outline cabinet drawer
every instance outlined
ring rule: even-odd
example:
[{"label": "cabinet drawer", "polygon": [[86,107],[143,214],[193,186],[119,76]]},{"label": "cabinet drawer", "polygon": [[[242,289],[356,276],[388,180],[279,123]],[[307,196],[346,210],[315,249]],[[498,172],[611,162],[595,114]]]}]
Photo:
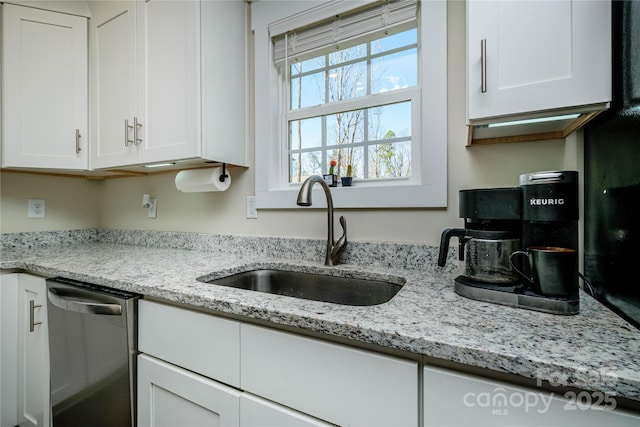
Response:
[{"label": "cabinet drawer", "polygon": [[139,350],[158,358],[227,384],[239,387],[240,370],[239,365],[240,356],[239,323],[198,312],[142,300],[139,303]]},{"label": "cabinet drawer", "polygon": [[242,353],[241,362],[241,387],[245,390],[335,424],[358,426],[418,426],[418,372],[417,363],[296,335],[243,324],[241,336]]},{"label": "cabinet drawer", "polygon": [[292,410],[288,408],[247,393],[242,393],[240,397],[240,423],[242,427],[336,427],[320,420]]},{"label": "cabinet drawer", "polygon": [[[603,397],[599,393],[583,392],[586,399],[578,398],[573,394],[554,393],[540,389],[528,388],[499,381],[434,367],[424,367],[424,427],[442,427],[449,426],[462,427],[535,426],[551,426],[575,427],[598,426],[618,427],[640,425],[640,416],[624,410],[615,409],[615,396]],[[590,403],[601,400],[606,409],[591,407]]]}]

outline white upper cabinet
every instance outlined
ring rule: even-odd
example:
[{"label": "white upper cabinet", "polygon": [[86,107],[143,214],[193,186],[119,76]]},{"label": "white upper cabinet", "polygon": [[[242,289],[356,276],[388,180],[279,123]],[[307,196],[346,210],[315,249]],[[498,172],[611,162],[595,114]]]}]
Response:
[{"label": "white upper cabinet", "polygon": [[151,0],[126,2],[88,2],[92,12],[91,34],[92,42],[92,113],[93,135],[92,168],[103,168],[129,166],[138,164],[186,160],[209,160],[246,166],[247,121],[246,116],[246,5],[242,0],[217,2]]},{"label": "white upper cabinet", "polygon": [[134,135],[126,125],[132,125],[137,112],[135,21],[135,2],[117,2],[91,2],[92,19],[90,24],[92,93],[91,114],[92,130],[91,141],[92,148],[91,157],[93,168],[106,166],[136,163],[137,159],[136,146],[131,139]]},{"label": "white upper cabinet", "polygon": [[611,99],[611,5],[609,0],[502,1],[468,0],[467,5],[467,55],[468,119],[471,124],[495,122],[495,118],[514,116],[520,117],[578,108],[583,111],[603,109]]},{"label": "white upper cabinet", "polygon": [[137,16],[137,39],[138,77],[138,119],[143,125],[139,130],[139,162],[144,163],[201,156],[199,84],[200,76],[200,3],[193,1],[180,2],[174,1],[138,2],[139,9],[145,10]]},{"label": "white upper cabinet", "polygon": [[88,168],[88,150],[87,117],[88,113],[87,72],[87,18],[9,4],[3,4],[2,12],[2,167],[15,167],[83,170]]}]

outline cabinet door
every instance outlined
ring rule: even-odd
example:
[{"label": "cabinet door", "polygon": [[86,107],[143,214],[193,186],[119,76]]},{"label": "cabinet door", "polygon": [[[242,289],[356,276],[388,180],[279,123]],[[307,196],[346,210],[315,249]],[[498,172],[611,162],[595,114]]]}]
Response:
[{"label": "cabinet door", "polygon": [[243,427],[330,427],[332,425],[282,406],[247,393],[243,393],[240,398],[240,422]]},{"label": "cabinet door", "polygon": [[88,2],[92,13],[90,30],[92,43],[91,71],[92,75],[92,139],[91,168],[101,168],[128,165],[137,163],[137,147],[134,141],[134,133],[132,128],[137,112],[136,77],[136,41],[135,37],[136,1],[113,1],[111,2]]},{"label": "cabinet door", "polygon": [[47,311],[46,282],[43,278],[26,274],[19,274],[18,335],[18,421],[20,426],[46,427],[50,425],[49,392],[49,360],[47,324]]},{"label": "cabinet door", "polygon": [[145,355],[139,355],[138,360],[138,425],[151,427],[160,426],[179,426],[183,427],[198,426],[239,426],[239,399],[240,393],[236,390],[193,373]]},{"label": "cabinet door", "polygon": [[247,157],[248,120],[247,99],[248,64],[245,52],[248,52],[247,35],[249,33],[247,21],[247,2],[240,0],[218,2],[207,1],[202,3],[202,91],[202,158],[219,161],[241,166],[248,166]]},{"label": "cabinet door", "polygon": [[[144,163],[200,157],[200,1],[162,1],[152,0],[138,3],[137,25],[138,91],[139,102],[138,119],[142,125],[140,129],[139,162]],[[225,66],[221,58],[220,66]]]},{"label": "cabinet door", "polygon": [[85,18],[4,3],[2,32],[3,44],[3,132],[2,139],[4,151],[3,166],[13,167],[88,169],[87,121],[88,110],[87,77],[87,22]]},{"label": "cabinet door", "polygon": [[241,324],[241,388],[247,391],[312,416],[340,425],[369,426],[418,426],[418,368],[415,362],[314,339],[246,324]]},{"label": "cabinet door", "polygon": [[[610,2],[606,0],[500,1],[470,0],[467,4],[467,18],[468,116],[469,120],[607,102],[611,101],[611,19]],[[481,43],[486,40],[486,92],[482,93],[482,64]]]},{"label": "cabinet door", "polygon": [[18,352],[17,348],[18,338],[18,291],[19,287],[18,280],[19,274],[0,274],[0,427],[14,427],[17,423],[17,411],[18,403],[17,398]]},{"label": "cabinet door", "polygon": [[[592,426],[640,426],[640,417],[626,411],[615,409],[615,397],[586,392],[578,398],[570,394],[554,393],[540,389],[528,388],[439,368],[424,367],[424,426],[452,427],[545,426],[581,427]],[[597,401],[602,402],[605,409],[590,406]]]}]

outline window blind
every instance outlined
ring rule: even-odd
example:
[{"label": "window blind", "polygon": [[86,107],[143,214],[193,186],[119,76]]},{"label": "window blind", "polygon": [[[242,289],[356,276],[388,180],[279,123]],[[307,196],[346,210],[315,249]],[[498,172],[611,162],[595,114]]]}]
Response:
[{"label": "window blind", "polygon": [[396,0],[394,1],[379,1],[365,7],[344,13],[311,25],[284,33],[272,35],[272,39],[274,47],[274,63],[279,66],[286,62],[297,62],[309,57],[311,53],[321,54],[321,50],[329,48],[334,50],[338,50],[356,44],[358,40],[378,34],[382,36],[403,28],[417,25],[417,0]]}]

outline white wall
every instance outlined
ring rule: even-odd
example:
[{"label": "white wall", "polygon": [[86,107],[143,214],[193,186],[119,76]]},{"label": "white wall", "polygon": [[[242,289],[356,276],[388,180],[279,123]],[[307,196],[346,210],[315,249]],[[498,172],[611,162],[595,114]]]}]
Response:
[{"label": "white wall", "polygon": [[[448,182],[449,208],[443,209],[350,210],[338,212],[347,218],[349,238],[354,241],[381,241],[439,243],[441,229],[463,225],[458,217],[458,190],[470,188],[517,186],[520,173],[556,169],[582,170],[582,135],[571,135],[566,141],[558,140],[507,144],[466,148],[465,103],[465,7],[463,1],[451,1],[448,6],[449,13],[448,42]],[[94,218],[89,211],[75,212],[70,221],[64,215],[49,222],[50,229],[79,228],[95,226],[124,229],[144,229],[269,236],[320,238],[326,237],[326,211],[309,208],[290,210],[260,210],[257,219],[245,219],[245,197],[254,193],[254,169],[233,168],[231,189],[224,193],[179,193],[173,183],[174,173],[138,178],[115,179],[98,183],[79,180],[69,191],[99,191],[98,208]],[[2,201],[2,232],[26,231],[42,225],[26,218],[26,201],[5,206],[5,174],[3,174]],[[41,185],[50,189],[50,178],[21,176],[10,177],[15,197],[23,192],[34,191]],[[142,192],[150,193],[158,198],[158,219],[147,219],[147,210],[141,207]],[[78,222],[74,228],[68,225],[73,222]]]}]

